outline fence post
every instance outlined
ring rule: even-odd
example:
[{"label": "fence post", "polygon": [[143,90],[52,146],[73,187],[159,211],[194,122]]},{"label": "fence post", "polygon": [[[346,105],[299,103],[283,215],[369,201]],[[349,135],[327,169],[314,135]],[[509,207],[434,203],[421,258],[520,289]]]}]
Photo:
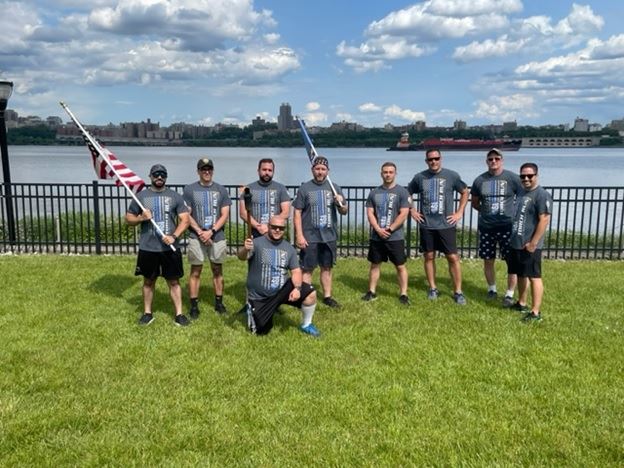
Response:
[{"label": "fence post", "polygon": [[411,254],[411,249],[412,227],[412,220],[411,213],[410,213],[407,218],[406,235],[406,254],[408,259],[410,258]]},{"label": "fence post", "polygon": [[100,214],[99,203],[99,185],[97,180],[92,180],[93,194],[93,199],[94,205],[93,209],[94,217],[94,226],[95,246],[96,254],[99,255],[102,253],[101,236]]}]

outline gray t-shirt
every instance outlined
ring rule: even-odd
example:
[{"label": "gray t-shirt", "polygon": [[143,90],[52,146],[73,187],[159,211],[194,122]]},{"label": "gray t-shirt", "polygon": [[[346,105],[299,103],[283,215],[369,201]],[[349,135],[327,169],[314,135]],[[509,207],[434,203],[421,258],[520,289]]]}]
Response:
[{"label": "gray t-shirt", "polygon": [[253,242],[254,247],[248,262],[247,288],[249,298],[253,300],[261,300],[275,295],[282,287],[290,277],[289,272],[299,267],[299,261],[294,247],[289,243],[282,239],[278,242],[273,242],[265,236],[257,237]]},{"label": "gray t-shirt", "polygon": [[[516,201],[514,218],[510,243],[511,248],[521,250],[531,239],[539,221],[539,216],[543,214],[552,214],[552,206],[553,200],[551,194],[540,186],[531,191],[520,193]],[[537,249],[542,249],[544,242],[544,235],[538,241]]]},{"label": "gray t-shirt", "polygon": [[[191,214],[193,218],[201,228],[207,230],[211,229],[221,215],[221,208],[231,205],[231,200],[226,189],[218,183],[214,182],[207,186],[202,185],[199,181],[184,187],[183,193],[184,199],[187,204],[191,209]],[[214,241],[224,240],[225,236],[223,227],[212,236]],[[197,238],[196,234],[190,229],[190,237]]]},{"label": "gray t-shirt", "polygon": [[[136,195],[143,206],[151,211],[153,219],[165,235],[169,235],[173,234],[177,226],[176,219],[178,215],[189,211],[181,195],[166,187],[163,191],[157,192],[148,187]],[[144,251],[159,252],[167,251],[171,248],[163,243],[151,221],[143,221],[140,226],[140,232],[139,249]],[[142,211],[136,201],[132,200],[127,210],[130,214],[139,215]]]},{"label": "gray t-shirt", "polygon": [[425,219],[421,226],[427,229],[436,230],[446,229],[454,226],[447,222],[446,217],[450,215],[454,212],[454,201],[453,192],[463,192],[467,187],[466,183],[462,180],[457,172],[443,168],[437,173],[427,170],[417,173],[407,187],[410,194],[417,194],[419,199],[419,210]]},{"label": "gray t-shirt", "polygon": [[281,212],[281,203],[290,201],[290,196],[284,185],[273,180],[266,184],[256,181],[248,185],[252,196],[251,201],[251,213],[254,219],[261,224],[268,224],[271,217]]},{"label": "gray t-shirt", "polygon": [[517,195],[524,191],[519,176],[512,172],[504,169],[500,175],[493,175],[486,171],[477,177],[473,183],[471,189],[471,195],[478,197],[480,206],[478,218],[478,227],[481,229],[487,229],[501,227],[510,227],[513,221],[514,207],[514,202]]},{"label": "gray t-shirt", "polygon": [[[374,208],[375,217],[380,227],[385,228],[389,227],[395,220],[398,216],[401,208],[409,208],[409,194],[405,188],[399,185],[393,187],[388,189],[381,185],[371,191],[366,202],[366,208]],[[404,239],[403,224],[398,229],[391,234],[389,238],[383,240],[371,227],[371,239],[375,241],[395,241]]]},{"label": "gray t-shirt", "polygon": [[[303,234],[306,239],[309,243],[332,242],[337,240],[337,210],[330,184],[326,179],[322,184],[317,184],[313,179],[302,184],[293,203],[295,209],[301,210]],[[334,184],[337,194],[342,195],[341,189],[338,185]]]}]

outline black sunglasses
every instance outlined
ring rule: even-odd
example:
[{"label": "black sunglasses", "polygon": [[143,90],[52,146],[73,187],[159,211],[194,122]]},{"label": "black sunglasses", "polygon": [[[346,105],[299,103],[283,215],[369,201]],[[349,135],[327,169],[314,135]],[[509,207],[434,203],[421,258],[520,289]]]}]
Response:
[{"label": "black sunglasses", "polygon": [[430,157],[432,158],[427,158],[426,160],[427,162],[438,161],[442,158],[440,157]]},{"label": "black sunglasses", "polygon": [[285,231],[286,227],[284,226],[272,225],[271,223],[270,228],[277,231]]},{"label": "black sunglasses", "polygon": [[167,178],[167,174],[166,172],[158,171],[153,173],[152,172],[152,177],[155,178],[161,178],[165,179]]},{"label": "black sunglasses", "polygon": [[519,177],[524,180],[525,179],[531,180],[537,174],[521,174]]},{"label": "black sunglasses", "polygon": [[491,157],[486,159],[488,160],[486,161],[490,162],[494,161],[498,161],[502,159],[501,157]]}]

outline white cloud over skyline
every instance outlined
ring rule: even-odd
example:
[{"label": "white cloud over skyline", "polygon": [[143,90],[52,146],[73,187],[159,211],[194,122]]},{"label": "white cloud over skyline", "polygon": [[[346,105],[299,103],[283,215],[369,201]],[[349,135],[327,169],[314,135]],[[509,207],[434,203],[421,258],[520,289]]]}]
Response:
[{"label": "white cloud over skyline", "polygon": [[[87,3],[74,0],[25,0],[21,2],[1,0],[0,32],[0,78],[15,81],[15,91],[8,106],[23,114],[60,115],[59,100],[73,101],[96,123],[158,116],[164,122],[182,118],[195,122],[245,121],[259,115],[275,118],[280,102],[291,101],[294,113],[301,113],[314,125],[352,119],[370,126],[430,119],[429,125],[449,125],[457,117],[477,123],[495,123],[502,119],[535,122],[570,119],[579,114],[606,121],[623,117],[624,99],[624,30],[619,19],[624,13],[624,3],[615,0],[544,2],[536,0],[431,0],[393,3],[394,9],[378,4],[360,4],[358,16],[345,23],[346,7],[326,0],[298,5],[296,13],[272,0],[96,0]],[[323,34],[313,39],[303,33],[299,18],[320,10],[330,12],[324,17]]]}]

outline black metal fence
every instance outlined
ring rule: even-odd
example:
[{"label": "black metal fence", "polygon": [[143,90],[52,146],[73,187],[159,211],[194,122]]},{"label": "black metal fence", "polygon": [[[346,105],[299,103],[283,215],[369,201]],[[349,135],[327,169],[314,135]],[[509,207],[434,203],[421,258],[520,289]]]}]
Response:
[{"label": "black metal fence", "polygon": [[[138,247],[138,233],[136,228],[127,226],[123,217],[130,200],[123,188],[94,181],[90,184],[42,184],[12,183],[11,200],[16,219],[14,237],[9,234],[6,210],[6,187],[1,185],[0,252],[102,254],[134,253]],[[624,187],[546,187],[553,196],[554,210],[544,248],[546,258],[563,259],[601,259],[620,260],[624,258],[623,220]],[[344,256],[363,256],[367,252],[369,229],[364,205],[371,187],[347,186],[342,190],[349,203],[349,213],[339,219],[340,238],[339,253]],[[463,257],[475,257],[477,253],[477,214],[468,204],[463,218],[458,227],[458,246]],[[233,203],[226,233],[231,254],[244,240],[245,227],[239,216],[238,203]],[[418,255],[418,228],[409,218],[406,224],[406,249],[410,256]],[[226,186],[232,200],[236,200],[238,187]],[[183,186],[169,186],[181,194]],[[290,193],[295,196],[297,187],[288,186]],[[187,248],[184,240],[181,248]]]}]

